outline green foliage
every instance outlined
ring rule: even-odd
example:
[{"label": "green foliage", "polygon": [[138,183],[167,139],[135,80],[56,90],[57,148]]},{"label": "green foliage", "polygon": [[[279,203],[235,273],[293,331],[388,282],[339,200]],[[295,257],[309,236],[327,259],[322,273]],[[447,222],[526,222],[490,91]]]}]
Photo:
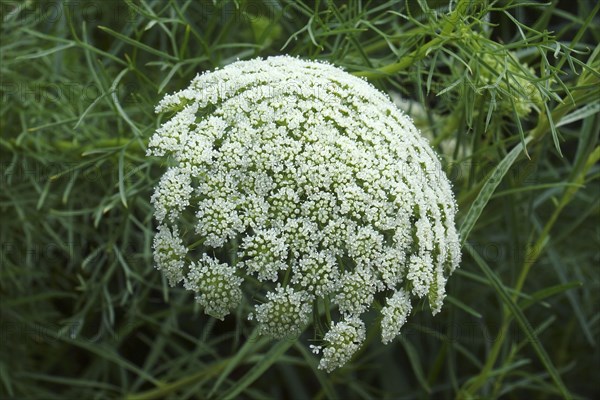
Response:
[{"label": "green foliage", "polygon": [[[116,0],[75,2],[70,1],[1,1],[0,87],[1,243],[0,296],[0,396],[15,398],[362,398],[593,398],[599,395],[597,372],[600,367],[599,273],[600,255],[599,161],[600,109],[600,21],[596,2],[480,1],[374,1],[317,1],[257,0],[213,1]],[[151,242],[155,230],[149,198],[163,167],[160,160],[144,157],[148,139],[162,120],[152,110],[163,95],[186,87],[196,74],[237,60],[283,53],[330,61],[366,78],[399,101],[439,151],[457,196],[465,251],[461,268],[450,280],[447,305],[433,318],[418,304],[400,339],[386,346],[369,336],[356,362],[329,375],[318,369],[315,357],[291,338],[275,343],[256,336],[240,312],[220,322],[202,314],[188,291],[172,289],[152,266]]]}]

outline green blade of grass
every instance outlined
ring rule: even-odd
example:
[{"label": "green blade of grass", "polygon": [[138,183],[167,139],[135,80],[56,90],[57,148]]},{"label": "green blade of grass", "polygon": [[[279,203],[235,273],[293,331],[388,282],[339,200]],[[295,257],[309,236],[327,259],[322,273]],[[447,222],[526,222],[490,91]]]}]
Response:
[{"label": "green blade of grass", "polygon": [[582,286],[582,282],[568,282],[570,283],[556,285],[545,288],[540,290],[536,292],[531,295],[531,299],[528,299],[519,303],[519,307],[523,310],[535,304],[540,302],[544,299],[552,296],[569,290],[578,287]]},{"label": "green blade of grass", "polygon": [[448,295],[445,299],[450,303],[458,307],[467,313],[477,318],[482,318],[482,315],[474,309],[453,296]]},{"label": "green blade of grass", "polygon": [[282,355],[294,344],[295,340],[284,339],[280,341],[272,347],[270,351],[265,354],[261,361],[254,365],[249,372],[244,375],[240,380],[236,382],[235,386],[221,396],[222,399],[227,400],[231,400],[237,398],[241,393],[261,376],[269,368],[278,361],[279,357]]},{"label": "green blade of grass", "polygon": [[556,125],[557,128],[567,125],[580,120],[585,119],[595,114],[600,112],[600,101],[596,101],[588,104],[562,117]]},{"label": "green blade of grass", "polygon": [[119,152],[118,161],[118,180],[119,196],[124,207],[128,208],[126,191],[125,187],[124,176],[124,160],[125,148]]},{"label": "green blade of grass", "polygon": [[431,393],[431,389],[428,383],[421,363],[419,354],[414,345],[408,341],[404,336],[400,336],[400,342],[405,350],[411,365],[412,370],[416,377],[419,383],[422,387],[426,393]]},{"label": "green blade of grass", "polygon": [[460,235],[461,245],[465,245],[467,239],[470,233],[485,207],[503,178],[531,139],[529,136],[525,141],[514,147],[502,160],[489,176],[484,183],[461,225],[460,230]]},{"label": "green blade of grass", "polygon": [[55,53],[61,51],[68,49],[76,45],[74,42],[70,42],[61,46],[57,46],[50,49],[45,50],[37,52],[32,54],[20,56],[15,59],[19,60],[28,60],[38,58],[47,57],[47,56]]},{"label": "green blade of grass", "polygon": [[304,344],[299,342],[295,342],[294,346],[295,350],[299,352],[302,355],[320,384],[323,391],[328,399],[335,399],[339,397],[327,375],[322,371],[318,369],[318,364],[314,356],[309,352]]},{"label": "green blade of grass", "polygon": [[252,335],[248,339],[244,345],[235,355],[226,366],[216,380],[208,396],[211,397],[220,387],[225,380],[231,373],[242,361],[246,357],[253,352],[255,352],[265,345],[268,339],[264,338],[259,338],[258,332],[254,331]]},{"label": "green blade of grass", "polygon": [[496,292],[508,308],[515,319],[527,337],[530,343],[534,349],[540,360],[550,375],[555,384],[564,398],[569,399],[573,398],[568,389],[567,389],[544,347],[541,344],[534,330],[518,305],[514,302],[506,289],[500,280],[484,260],[470,244],[465,243],[465,248],[482,271],[486,276]]},{"label": "green blade of grass", "polygon": [[103,26],[98,26],[99,29],[121,40],[122,41],[149,53],[156,55],[164,59],[167,59],[173,61],[179,61],[178,58],[167,53],[156,49],[122,34],[115,31],[107,27]]}]

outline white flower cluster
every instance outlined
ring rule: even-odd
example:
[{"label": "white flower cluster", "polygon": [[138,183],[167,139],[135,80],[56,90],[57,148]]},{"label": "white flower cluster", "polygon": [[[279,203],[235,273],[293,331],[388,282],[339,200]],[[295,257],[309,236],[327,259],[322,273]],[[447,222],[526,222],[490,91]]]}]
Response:
[{"label": "white flower cluster", "polygon": [[[311,298],[303,291],[296,292],[292,287],[285,287],[277,286],[274,292],[267,293],[268,302],[256,306],[256,319],[259,323],[259,333],[266,334],[278,339],[296,336],[300,334],[303,327],[308,323],[311,310],[310,302]],[[255,314],[250,314],[249,318],[253,319]]]},{"label": "white flower cluster", "polygon": [[326,346],[323,350],[323,356],[319,364],[319,369],[324,369],[329,372],[347,363],[353,355],[360,347],[366,336],[366,332],[364,322],[356,316],[353,316],[334,324],[331,328],[325,335],[323,339]]},{"label": "white flower cluster", "polygon": [[220,263],[214,258],[204,254],[199,262],[190,264],[189,272],[185,278],[185,288],[198,293],[196,299],[205,309],[206,313],[216,318],[223,320],[225,315],[229,314],[229,309],[238,305],[241,299],[242,294],[240,286],[243,280],[241,277],[235,275],[236,268],[225,263]]},{"label": "white flower cluster", "polygon": [[361,317],[377,298],[384,304],[381,314],[382,342],[387,343],[397,336],[411,309],[411,298],[427,298],[434,314],[440,311],[445,296],[445,281],[459,264],[460,252],[454,221],[455,203],[449,183],[433,151],[408,118],[387,97],[365,81],[328,64],[281,56],[233,63],[222,69],[197,76],[186,90],[164,97],[156,112],[174,112],[150,140],[148,155],[167,157],[171,165],[156,188],[152,198],[159,227],[154,243],[156,264],[173,286],[184,279],[186,288],[194,292],[207,313],[221,319],[241,302],[243,288],[252,286],[253,297],[265,297],[249,316],[259,323],[259,332],[279,338],[300,333],[326,306],[339,321],[332,323],[315,352],[323,351],[320,368],[330,371],[347,363],[365,339],[365,325]]}]

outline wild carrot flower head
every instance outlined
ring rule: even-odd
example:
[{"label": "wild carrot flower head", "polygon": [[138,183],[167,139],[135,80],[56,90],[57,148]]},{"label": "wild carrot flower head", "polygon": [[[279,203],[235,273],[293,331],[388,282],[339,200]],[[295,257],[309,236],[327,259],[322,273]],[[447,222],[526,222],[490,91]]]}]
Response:
[{"label": "wild carrot flower head", "polygon": [[455,203],[449,182],[441,170],[439,160],[408,118],[386,96],[365,81],[327,63],[306,61],[286,56],[268,58],[235,62],[225,68],[196,76],[188,88],[164,98],[155,111],[172,113],[150,140],[148,155],[165,157],[169,165],[152,198],[159,227],[154,244],[156,265],[174,286],[182,281],[209,314],[221,319],[251,296],[258,300],[248,316],[257,322],[261,333],[279,338],[289,334],[297,335],[326,308],[336,318],[322,338],[323,356],[320,367],[329,371],[345,364],[364,341],[366,327],[361,317],[369,311],[376,299],[383,307],[378,315],[384,344],[398,335],[410,312],[413,299],[426,298],[434,315],[441,310],[447,279],[458,265],[460,254],[454,221]]}]

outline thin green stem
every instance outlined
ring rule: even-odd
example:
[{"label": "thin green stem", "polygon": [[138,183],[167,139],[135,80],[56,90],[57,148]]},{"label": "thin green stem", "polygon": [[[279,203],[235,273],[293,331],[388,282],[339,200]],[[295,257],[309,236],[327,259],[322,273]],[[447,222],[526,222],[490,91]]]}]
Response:
[{"label": "thin green stem", "polygon": [[216,375],[226,367],[231,358],[227,358],[215,363],[209,367],[171,383],[162,385],[156,388],[142,393],[130,394],[125,397],[126,400],[143,400],[162,399],[180,389],[190,385],[198,381],[203,378],[208,378]]},{"label": "thin green stem", "polygon": [[165,383],[154,389],[139,393],[130,394],[125,397],[126,400],[145,400],[160,399],[175,393],[179,390],[195,383],[201,380],[213,377],[221,373],[228,374],[231,362],[235,365],[242,363],[246,361],[266,344],[268,340],[267,338],[257,339],[259,335],[256,329],[250,336],[247,343],[244,345],[245,350],[242,354],[238,353],[231,357],[223,359],[196,372],[170,383]]},{"label": "thin green stem", "polygon": [[[532,267],[540,257],[544,248],[549,241],[550,232],[564,208],[573,198],[576,192],[581,187],[587,173],[592,166],[600,160],[600,146],[590,156],[585,167],[575,179],[576,184],[566,188],[562,197],[554,211],[542,230],[536,241],[532,244],[527,245],[526,258],[523,263],[513,291],[512,300],[516,301],[522,290],[527,277]],[[464,386],[459,397],[468,395],[473,395],[483,387],[495,365],[505,340],[508,329],[512,321],[512,317],[507,306],[503,306],[503,321],[498,336],[479,375],[478,375]]]},{"label": "thin green stem", "polygon": [[468,1],[464,0],[460,0],[457,4],[455,10],[450,13],[447,20],[444,24],[439,36],[431,40],[409,54],[396,63],[390,64],[371,71],[357,71],[352,74],[368,78],[378,78],[394,74],[407,68],[428,55],[431,50],[444,44],[450,37],[460,18],[464,16],[468,8]]}]

